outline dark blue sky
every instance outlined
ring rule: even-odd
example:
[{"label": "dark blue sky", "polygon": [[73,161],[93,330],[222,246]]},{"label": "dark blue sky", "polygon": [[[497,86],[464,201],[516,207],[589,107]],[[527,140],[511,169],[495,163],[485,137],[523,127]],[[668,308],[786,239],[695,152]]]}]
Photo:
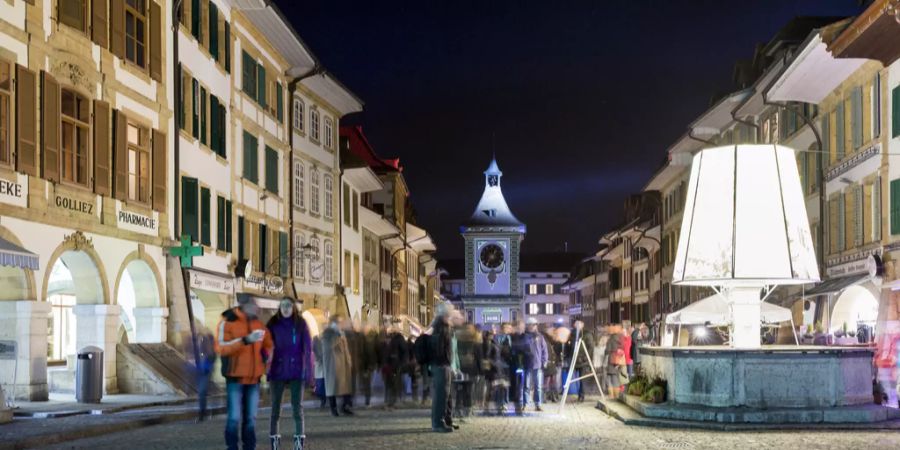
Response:
[{"label": "dark blue sky", "polygon": [[535,1],[372,1],[358,2],[275,0],[322,63],[365,102],[365,112],[345,118],[345,123],[359,123],[381,156],[401,158],[420,224],[435,235],[441,258],[461,257],[462,245],[457,226],[471,214],[483,188],[482,172],[490,162],[493,135],[507,200],[516,216],[528,225],[525,252],[561,250],[567,241],[571,250],[593,252],[598,238],[621,220],[624,196],[640,190],[660,165],[667,149],[708,106],[712,95],[730,90],[734,61],[752,56],[755,44],[765,42],[794,16],[850,16],[862,10],[857,0],[710,0],[706,1],[644,0],[569,2]]}]

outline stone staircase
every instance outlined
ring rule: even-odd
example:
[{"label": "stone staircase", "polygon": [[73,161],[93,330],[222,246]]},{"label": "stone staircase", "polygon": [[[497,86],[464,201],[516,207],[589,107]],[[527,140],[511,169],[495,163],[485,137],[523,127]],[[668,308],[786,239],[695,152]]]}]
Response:
[{"label": "stone staircase", "polygon": [[[197,395],[197,383],[194,375],[188,367],[182,354],[169,344],[161,343],[157,344],[118,344],[117,349],[117,373],[120,392],[139,394],[178,395],[192,397]],[[209,395],[215,395],[224,393],[222,388],[211,382],[209,386]]]}]

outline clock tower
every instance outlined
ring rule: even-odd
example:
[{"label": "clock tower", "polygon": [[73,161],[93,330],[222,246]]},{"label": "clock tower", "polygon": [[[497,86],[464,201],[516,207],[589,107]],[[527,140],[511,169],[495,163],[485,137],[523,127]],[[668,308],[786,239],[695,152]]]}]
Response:
[{"label": "clock tower", "polygon": [[466,280],[465,289],[461,299],[468,318],[476,323],[493,324],[522,319],[521,302],[523,293],[519,277],[519,264],[520,248],[527,228],[511,212],[506,202],[501,189],[502,174],[494,158],[484,173],[485,181],[483,194],[472,215],[462,226],[460,230],[465,242],[465,270]]}]

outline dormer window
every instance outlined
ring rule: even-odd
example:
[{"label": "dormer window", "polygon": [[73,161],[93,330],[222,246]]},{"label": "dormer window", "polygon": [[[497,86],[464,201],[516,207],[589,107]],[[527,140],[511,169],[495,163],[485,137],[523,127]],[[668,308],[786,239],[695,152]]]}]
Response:
[{"label": "dormer window", "polygon": [[496,217],[496,210],[494,209],[487,209],[482,211],[487,217]]}]

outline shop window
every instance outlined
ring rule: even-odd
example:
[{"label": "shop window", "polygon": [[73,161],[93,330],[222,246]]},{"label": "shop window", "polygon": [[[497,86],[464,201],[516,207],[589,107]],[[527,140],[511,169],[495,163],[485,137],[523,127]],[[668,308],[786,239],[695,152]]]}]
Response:
[{"label": "shop window", "polygon": [[61,89],[61,147],[60,169],[62,180],[75,184],[86,185],[88,181],[88,143],[90,114],[89,109],[89,103],[86,98],[69,89]]},{"label": "shop window", "polygon": [[149,130],[136,124],[128,122],[127,127],[128,163],[128,200],[144,203],[148,203],[150,199],[150,159]]},{"label": "shop window", "polygon": [[146,42],[146,25],[147,21],[145,0],[126,0],[125,11],[125,56],[127,60],[142,68],[146,68],[146,58],[145,54]]}]

